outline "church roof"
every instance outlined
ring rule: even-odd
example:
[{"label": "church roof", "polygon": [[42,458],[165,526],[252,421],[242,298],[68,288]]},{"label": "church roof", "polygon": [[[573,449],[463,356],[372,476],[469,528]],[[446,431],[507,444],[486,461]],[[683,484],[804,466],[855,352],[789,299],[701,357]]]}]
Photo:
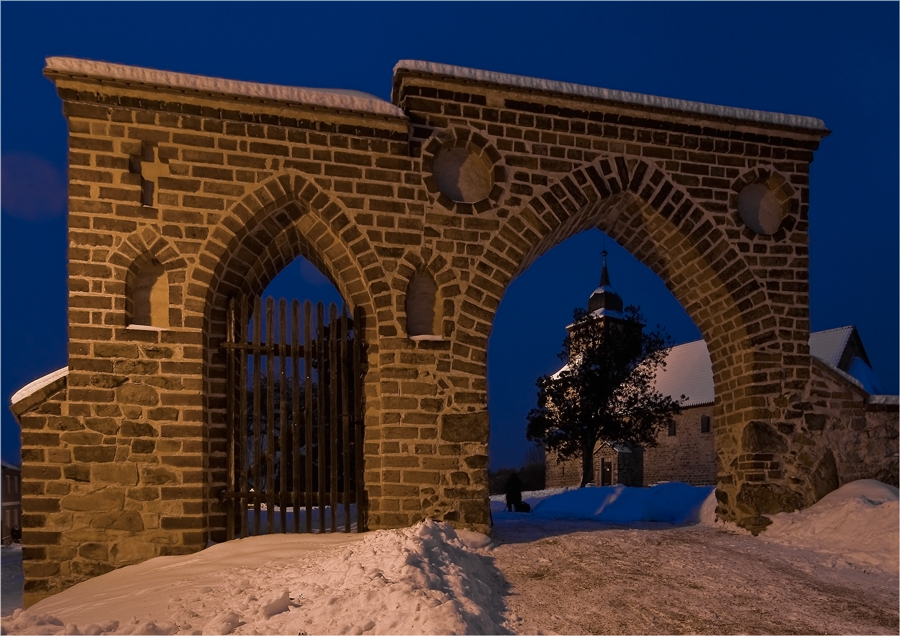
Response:
[{"label": "church roof", "polygon": [[[658,370],[654,388],[664,395],[677,399],[683,395],[687,398],[682,407],[690,407],[715,403],[715,391],[711,360],[705,340],[698,340],[670,348],[666,360],[666,368]],[[873,370],[858,332],[853,325],[811,333],[809,338],[810,354],[846,375],[871,395],[884,395],[890,391]],[[598,287],[589,298],[588,310],[592,316],[625,319],[622,298],[612,287],[606,260],[607,253],[604,249],[601,278]],[[553,377],[569,366],[565,364]]]},{"label": "church roof", "polygon": [[[681,406],[688,407],[714,403],[715,393],[711,361],[705,341],[698,340],[672,347],[666,359],[666,368],[657,373],[655,387],[660,393],[676,398],[684,394],[688,400]],[[809,334],[810,354],[832,367],[851,375],[869,394],[883,394],[889,391],[867,362],[860,340],[856,352],[849,349],[859,337],[854,325]]]},{"label": "church roof", "polygon": [[811,351],[815,349],[815,356],[832,366],[839,366],[840,361],[854,328],[850,326],[827,330],[810,334],[810,345]]},{"label": "church roof", "polygon": [[688,399],[681,406],[686,407],[714,403],[715,394],[711,361],[705,341],[699,340],[672,347],[666,358],[666,368],[658,371],[655,383],[655,389],[664,395],[670,396],[676,399],[684,394]]}]

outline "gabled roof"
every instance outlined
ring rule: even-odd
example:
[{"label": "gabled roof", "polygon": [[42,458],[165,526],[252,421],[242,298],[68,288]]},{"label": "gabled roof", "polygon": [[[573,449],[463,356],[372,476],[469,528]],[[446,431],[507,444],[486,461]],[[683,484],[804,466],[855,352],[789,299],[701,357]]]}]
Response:
[{"label": "gabled roof", "polygon": [[655,383],[656,390],[665,395],[675,398],[685,395],[688,399],[681,406],[686,407],[714,403],[715,395],[711,361],[705,341],[699,340],[673,347],[666,358],[666,368],[658,371]]},{"label": "gabled roof", "polygon": [[[681,406],[688,407],[714,403],[715,393],[711,361],[705,341],[698,340],[672,347],[666,359],[666,368],[657,373],[655,387],[661,394],[677,398],[684,394],[688,399]],[[853,325],[809,334],[810,354],[832,367],[852,376],[864,390],[871,394],[887,393],[888,389],[870,366],[857,331]]]},{"label": "gabled roof", "polygon": [[809,341],[811,354],[832,366],[836,367],[840,366],[841,359],[851,336],[855,329],[852,325],[838,328],[812,333],[811,332]]}]

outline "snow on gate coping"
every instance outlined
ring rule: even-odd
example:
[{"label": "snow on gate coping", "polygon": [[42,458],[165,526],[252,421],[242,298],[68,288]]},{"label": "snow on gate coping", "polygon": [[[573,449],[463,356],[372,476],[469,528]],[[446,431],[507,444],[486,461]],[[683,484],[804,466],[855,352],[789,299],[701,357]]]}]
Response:
[{"label": "snow on gate coping", "polygon": [[[145,84],[295,103],[405,118],[403,110],[387,101],[361,91],[338,89],[319,89],[247,82],[66,57],[48,57],[45,62],[46,70],[63,73]],[[394,75],[403,70],[440,75],[461,79],[540,91],[559,93],[645,107],[762,123],[800,129],[828,130],[823,121],[817,118],[716,105],[549,80],[416,60],[401,60],[394,66]]]},{"label": "snow on gate coping", "polygon": [[819,130],[828,130],[824,122],[819,118],[723,106],[596,87],[469,68],[416,60],[401,60],[394,66],[394,73],[404,70],[441,75],[467,80],[512,86],[521,88],[567,94],[658,109],[682,111],[688,113],[773,124],[786,127]]},{"label": "snow on gate coping", "polygon": [[59,369],[39,378],[24,386],[13,394],[10,399],[10,404],[14,404],[32,395],[44,387],[50,384],[60,378],[67,376],[69,371],[68,366]]},{"label": "snow on gate coping", "polygon": [[359,91],[336,89],[318,89],[257,83],[166,71],[66,57],[48,57],[45,62],[45,69],[62,73],[112,79],[121,81],[248,97],[265,100],[272,100],[356,111],[396,117],[406,118],[405,113],[398,107],[373,95]]}]

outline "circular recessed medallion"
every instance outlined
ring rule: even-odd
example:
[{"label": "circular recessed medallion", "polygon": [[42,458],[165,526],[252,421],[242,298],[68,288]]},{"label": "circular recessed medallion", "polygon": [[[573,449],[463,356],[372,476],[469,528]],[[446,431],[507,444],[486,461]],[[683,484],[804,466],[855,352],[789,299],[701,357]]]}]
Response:
[{"label": "circular recessed medallion", "polygon": [[758,183],[748,185],[741,190],[738,200],[738,212],[743,222],[752,230],[758,234],[769,235],[774,234],[779,228],[784,217],[784,208],[775,195],[765,184]]},{"label": "circular recessed medallion", "polygon": [[452,201],[463,203],[475,203],[487,198],[490,194],[493,183],[491,169],[483,159],[466,147],[457,147],[441,148],[434,160],[433,171],[437,187],[440,192]]}]

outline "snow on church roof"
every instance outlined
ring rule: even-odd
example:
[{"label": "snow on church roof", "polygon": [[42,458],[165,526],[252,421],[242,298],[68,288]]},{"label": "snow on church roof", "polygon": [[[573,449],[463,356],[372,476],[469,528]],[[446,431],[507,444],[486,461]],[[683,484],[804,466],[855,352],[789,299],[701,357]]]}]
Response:
[{"label": "snow on church roof", "polygon": [[832,329],[819,332],[811,333],[809,341],[811,354],[832,366],[837,367],[845,350],[854,327],[849,326]]},{"label": "snow on church roof", "polygon": [[[662,394],[676,398],[683,394],[688,398],[682,407],[688,407],[714,403],[715,395],[711,361],[705,341],[699,340],[672,347],[667,357],[665,370],[658,371],[654,387]],[[854,357],[847,372],[837,368],[851,335],[855,328],[851,325],[819,332],[811,333],[809,339],[810,355],[816,357],[852,380],[870,394],[884,393],[888,390],[875,373],[861,358]]]},{"label": "snow on church roof", "polygon": [[389,102],[367,93],[352,90],[332,89],[317,89],[248,82],[166,71],[66,57],[48,57],[45,62],[45,70],[94,77],[99,77],[137,83],[248,97],[264,100],[272,100],[400,117],[406,117],[402,110]]},{"label": "snow on church roof", "polygon": [[827,127],[821,119],[805,116],[793,115],[710,104],[609,89],[482,70],[417,60],[401,60],[394,67],[395,76],[399,70],[417,71],[476,81],[573,95],[666,110],[673,110],[709,116],[735,119],[827,132]]},{"label": "snow on church roof", "polygon": [[666,358],[665,370],[658,370],[655,382],[655,389],[665,396],[670,396],[676,399],[684,394],[688,399],[681,406],[686,407],[714,403],[715,394],[711,360],[704,339],[688,343],[672,347]]}]

